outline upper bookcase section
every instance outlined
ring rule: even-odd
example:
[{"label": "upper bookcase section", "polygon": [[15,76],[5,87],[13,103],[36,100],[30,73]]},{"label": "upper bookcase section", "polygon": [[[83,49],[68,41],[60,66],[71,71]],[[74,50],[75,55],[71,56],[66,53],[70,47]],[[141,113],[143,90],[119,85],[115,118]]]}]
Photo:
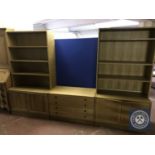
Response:
[{"label": "upper bookcase section", "polygon": [[13,31],[9,31],[11,32],[7,32],[8,36],[8,41],[9,39],[8,46],[11,47],[18,47],[29,46],[27,47],[31,46],[33,47],[37,46],[41,47],[39,46],[47,46],[47,40],[46,31],[17,31],[19,32]]}]

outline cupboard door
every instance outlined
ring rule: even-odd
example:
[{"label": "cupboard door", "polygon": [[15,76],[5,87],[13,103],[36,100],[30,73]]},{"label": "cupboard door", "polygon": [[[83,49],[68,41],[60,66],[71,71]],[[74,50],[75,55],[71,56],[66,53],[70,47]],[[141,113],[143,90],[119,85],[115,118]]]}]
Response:
[{"label": "cupboard door", "polygon": [[121,106],[121,102],[108,99],[100,98],[96,98],[95,113],[95,117],[96,123],[113,123],[111,124],[119,123],[120,121]]},{"label": "cupboard door", "polygon": [[120,120],[123,125],[128,126],[129,126],[130,118],[131,113],[136,110],[147,110],[149,111],[151,106],[151,102],[148,101],[148,105],[147,103],[137,102],[135,101],[133,102],[134,101],[130,102],[122,103],[121,111],[121,115],[120,119],[121,118]]},{"label": "cupboard door", "polygon": [[15,112],[27,112],[27,94],[23,93],[9,92],[9,100],[11,108],[12,111]]},{"label": "cupboard door", "polygon": [[28,96],[28,112],[33,114],[44,115],[48,115],[48,102],[47,95],[45,94],[27,94]]}]

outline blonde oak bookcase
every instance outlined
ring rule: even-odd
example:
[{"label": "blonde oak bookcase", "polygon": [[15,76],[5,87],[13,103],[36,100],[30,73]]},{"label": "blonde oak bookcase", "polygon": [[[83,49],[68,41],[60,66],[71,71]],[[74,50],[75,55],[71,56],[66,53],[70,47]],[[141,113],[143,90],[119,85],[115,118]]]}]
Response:
[{"label": "blonde oak bookcase", "polygon": [[149,99],[149,94],[151,82],[152,75],[153,63],[155,48],[155,28],[112,28],[108,29],[100,29],[99,32],[98,48],[97,71],[97,93],[95,99],[95,120],[96,124],[107,124],[114,127],[127,128],[128,130],[129,124],[129,115],[132,110],[136,110],[143,109],[150,111],[151,109],[151,103]]},{"label": "blonde oak bookcase", "polygon": [[122,95],[139,96],[148,97],[152,75],[153,61],[154,57],[155,43],[155,28],[117,28],[113,29],[99,29],[99,44],[98,55],[97,68],[98,66],[97,73],[97,92],[100,93],[109,94]]},{"label": "blonde oak bookcase", "polygon": [[[134,109],[146,109],[150,111],[151,107],[151,103],[148,98],[153,64],[155,35],[154,31],[155,29],[143,28],[123,28],[119,29],[99,29],[99,45],[97,65],[97,88],[95,89],[71,87],[55,86],[57,87],[50,87],[51,85],[46,90],[47,86],[44,82],[44,75],[54,73],[52,72],[48,72],[48,67],[44,64],[47,60],[47,56],[44,47],[46,43],[41,41],[38,36],[43,35],[44,37],[45,32],[34,32],[34,37],[31,32],[27,33],[23,32],[16,33],[10,32],[8,33],[10,61],[12,69],[12,74],[14,85],[15,86],[9,89],[9,97],[12,113],[31,116],[44,117],[52,119],[65,120],[76,122],[80,122],[89,123],[97,125],[106,125],[125,129],[129,129],[129,113]],[[52,60],[54,68],[55,60],[53,56],[48,62]],[[36,78],[33,82],[34,75]],[[26,41],[28,37],[30,41]],[[35,88],[27,88],[32,86]]]},{"label": "blonde oak bookcase", "polygon": [[7,41],[8,51],[10,66],[11,73],[13,85],[15,87],[23,87],[36,88],[45,89],[43,88],[49,89],[55,86],[56,84],[55,63],[55,57],[54,42],[53,35],[51,31],[8,31],[7,34]]}]

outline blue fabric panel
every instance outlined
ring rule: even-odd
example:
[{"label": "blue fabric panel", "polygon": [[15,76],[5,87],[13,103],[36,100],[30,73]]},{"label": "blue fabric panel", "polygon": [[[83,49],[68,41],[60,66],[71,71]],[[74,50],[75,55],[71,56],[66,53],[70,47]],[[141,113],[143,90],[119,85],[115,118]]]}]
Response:
[{"label": "blue fabric panel", "polygon": [[78,87],[82,87],[95,88],[96,86],[96,71],[97,51],[97,38],[88,38],[86,39],[67,39],[55,40],[56,57],[57,85],[72,86]]}]

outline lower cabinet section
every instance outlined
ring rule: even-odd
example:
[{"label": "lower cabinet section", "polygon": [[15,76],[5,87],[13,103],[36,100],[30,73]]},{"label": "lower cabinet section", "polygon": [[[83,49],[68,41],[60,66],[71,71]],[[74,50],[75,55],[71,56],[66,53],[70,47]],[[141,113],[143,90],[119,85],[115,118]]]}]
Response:
[{"label": "lower cabinet section", "polygon": [[75,96],[67,95],[62,95],[58,94],[60,95],[49,95],[49,99],[50,117],[53,118],[54,118],[66,120],[82,121],[93,122],[94,120],[94,98],[88,97]]},{"label": "lower cabinet section", "polygon": [[106,125],[117,128],[130,130],[130,113],[134,110],[144,110],[151,111],[151,103],[149,99],[143,98],[129,98],[117,96],[103,95],[97,94],[95,97],[95,91],[91,90],[92,91],[89,95],[89,89],[82,89],[82,92],[79,88],[75,89],[63,87],[59,87],[50,91],[48,90],[17,89],[9,89],[9,100],[11,107],[12,113],[24,115],[40,117],[53,119],[70,121],[75,122],[87,123],[97,125]]},{"label": "lower cabinet section", "polygon": [[135,100],[129,100],[119,97],[114,97],[103,95],[96,95],[95,104],[95,123],[98,125],[104,125],[106,124],[113,127],[126,129],[130,129],[130,114],[135,110],[145,110],[150,111],[151,107],[151,102],[147,99]]},{"label": "lower cabinet section", "polygon": [[9,94],[9,99],[11,107],[11,111],[14,113],[19,114],[26,114],[31,116],[44,117],[49,117],[48,104],[48,99],[46,94],[38,94],[23,92],[25,93],[19,92],[10,91]]}]

